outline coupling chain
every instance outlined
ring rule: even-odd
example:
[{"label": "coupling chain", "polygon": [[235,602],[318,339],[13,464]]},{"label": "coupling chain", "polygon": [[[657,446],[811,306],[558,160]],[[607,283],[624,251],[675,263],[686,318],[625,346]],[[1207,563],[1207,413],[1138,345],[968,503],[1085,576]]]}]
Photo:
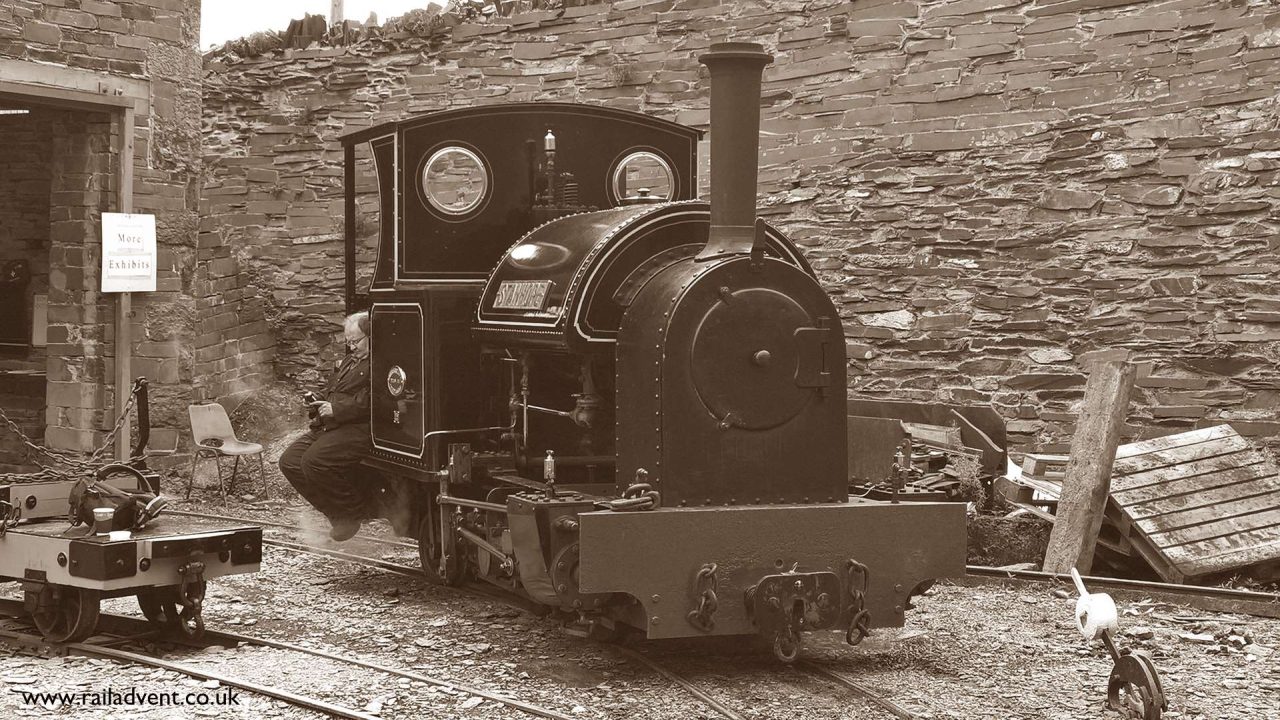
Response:
[{"label": "coupling chain", "polygon": [[715,627],[714,615],[718,607],[718,585],[716,573],[718,569],[716,563],[707,563],[699,570],[695,581],[698,594],[698,602],[696,608],[688,613],[687,618],[691,625],[704,632],[709,632]]},{"label": "coupling chain", "polygon": [[609,501],[609,508],[614,511],[641,510],[651,510],[661,507],[661,497],[659,492],[653,489],[649,483],[634,483],[626,488],[621,499]]},{"label": "coupling chain", "polygon": [[16,526],[21,519],[22,509],[20,505],[16,505],[7,501],[0,501],[0,538],[4,537],[8,528]]},{"label": "coupling chain", "polygon": [[[81,474],[95,472],[103,454],[114,446],[116,436],[127,421],[135,404],[140,383],[136,381],[129,398],[112,428],[105,437],[103,443],[86,458],[75,457],[71,452],[52,449],[36,443],[29,438],[11,418],[0,407],[0,419],[20,440],[32,458],[43,469],[30,473],[0,474],[0,484],[25,484],[54,481],[75,481]],[[137,456],[129,458],[127,462],[132,463],[144,458]],[[59,470],[49,465],[60,465],[71,469]]]},{"label": "coupling chain", "polygon": [[846,642],[850,645],[857,645],[870,634],[870,611],[865,608],[865,599],[866,591],[869,586],[869,570],[865,565],[853,559],[848,559],[845,564],[846,572],[848,578],[850,594],[850,621],[846,634]]},{"label": "coupling chain", "polygon": [[192,553],[190,557],[178,570],[181,580],[178,595],[178,603],[181,607],[177,611],[178,628],[186,635],[193,638],[198,638],[203,635],[205,628],[202,612],[207,584],[204,578],[205,565],[197,551]]}]

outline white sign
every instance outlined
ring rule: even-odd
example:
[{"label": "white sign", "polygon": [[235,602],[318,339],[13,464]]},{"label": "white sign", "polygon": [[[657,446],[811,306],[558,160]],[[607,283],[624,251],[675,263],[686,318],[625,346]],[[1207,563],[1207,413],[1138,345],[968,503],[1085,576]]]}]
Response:
[{"label": "white sign", "polygon": [[102,213],[102,292],[150,292],[156,290],[156,274],[157,260],[155,216],[148,214]]}]

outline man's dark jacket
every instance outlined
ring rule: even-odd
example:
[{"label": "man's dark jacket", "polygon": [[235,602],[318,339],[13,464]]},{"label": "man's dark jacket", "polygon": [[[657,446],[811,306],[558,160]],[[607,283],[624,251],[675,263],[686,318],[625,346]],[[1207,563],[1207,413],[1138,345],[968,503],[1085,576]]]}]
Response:
[{"label": "man's dark jacket", "polygon": [[312,428],[318,429],[322,421],[325,429],[333,429],[341,425],[368,423],[370,410],[369,376],[370,366],[368,354],[357,360],[354,355],[346,355],[330,378],[323,392],[322,399],[332,403],[333,415],[320,418],[312,422]]}]

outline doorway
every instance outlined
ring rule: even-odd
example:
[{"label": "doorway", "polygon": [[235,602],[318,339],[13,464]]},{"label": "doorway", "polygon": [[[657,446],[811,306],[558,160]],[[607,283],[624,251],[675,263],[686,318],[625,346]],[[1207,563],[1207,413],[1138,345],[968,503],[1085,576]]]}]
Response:
[{"label": "doorway", "polygon": [[7,83],[0,90],[0,252],[0,406],[9,422],[0,427],[0,472],[26,472],[35,470],[26,440],[53,448],[77,451],[92,450],[112,417],[109,388],[112,341],[112,301],[98,292],[101,214],[116,205],[119,181],[117,144],[124,113],[116,112],[123,98],[110,98],[108,103],[76,104],[39,94],[16,94]]}]

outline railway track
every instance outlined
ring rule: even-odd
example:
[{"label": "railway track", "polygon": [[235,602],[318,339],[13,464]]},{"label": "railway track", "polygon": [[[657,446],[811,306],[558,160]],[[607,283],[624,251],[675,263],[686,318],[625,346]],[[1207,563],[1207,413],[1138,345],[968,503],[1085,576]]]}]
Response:
[{"label": "railway track", "polygon": [[[1280,619],[1280,594],[1236,589],[1187,585],[1096,576],[1084,576],[1085,584],[1091,588],[1141,594],[1159,600],[1183,604],[1207,611],[1240,613]],[[1030,570],[1015,570],[988,566],[968,565],[966,577],[957,581],[957,584],[1020,581],[1031,583],[1073,585],[1070,576]],[[297,526],[243,517],[169,510],[172,514],[255,524],[300,532],[305,531]],[[344,559],[357,559],[365,564],[382,562],[377,560],[308,545],[307,551]],[[416,551],[416,544],[358,534],[359,539],[373,543]],[[399,572],[409,569],[421,576],[421,569],[385,562],[389,571]],[[271,543],[283,547],[289,546],[274,538]]]},{"label": "railway track", "polygon": [[[1237,613],[1280,619],[1280,594],[1224,588],[1196,586],[1095,576],[1085,576],[1084,581],[1089,590],[1107,590],[1123,595],[1135,595],[1176,604],[1184,604],[1204,611]],[[982,566],[967,566],[967,577],[956,580],[956,584],[977,584],[1015,582],[1039,584],[1060,584],[1069,589],[1073,588],[1071,576],[1027,570],[1012,570]]]},{"label": "railway track", "polygon": [[[1128,596],[1186,605],[1208,611],[1241,613],[1280,618],[1280,594],[1097,577],[1089,577],[1085,581],[1091,589],[1106,590],[1122,598]],[[715,693],[714,678],[709,682],[698,668],[682,673],[671,666],[679,663],[662,658],[662,653],[641,652],[627,647],[615,646],[617,652],[642,665],[686,692],[717,715],[733,720],[759,715],[726,692]],[[198,513],[180,513],[238,522],[256,523],[270,529],[264,538],[265,544],[293,552],[306,553],[358,564],[409,577],[424,578],[421,568],[299,541],[307,531],[294,525],[233,516],[221,516]],[[884,697],[871,688],[819,664],[801,662],[794,669],[840,687],[887,716],[906,720],[918,717],[909,710]],[[1058,584],[1070,589],[1070,578],[1041,572],[970,566],[966,577],[955,582],[962,585],[998,584]],[[361,534],[356,539],[364,543],[416,552],[416,544]],[[527,610],[505,594],[476,585],[460,588],[464,592],[503,602]]]},{"label": "railway track", "polygon": [[[169,510],[172,514],[201,517],[238,523],[256,524],[296,536],[290,540],[264,534],[262,544],[290,551],[335,559],[406,576],[426,580],[422,568],[297,541],[296,535],[309,534],[306,529],[293,525],[245,517]],[[641,651],[620,645],[610,645],[613,650],[642,665],[681,688],[708,708],[728,720],[746,720],[747,716],[714,697],[712,693]],[[917,720],[917,716],[866,686],[822,666],[811,663],[803,663],[794,667],[797,672],[842,688],[851,694],[854,700],[865,703],[869,710],[880,710],[902,720]],[[497,600],[517,609],[527,611],[531,609],[512,597],[479,583],[472,583],[455,589],[489,600]],[[358,533],[354,540],[382,546],[417,551],[416,544]]]},{"label": "railway track", "polygon": [[[465,684],[374,663],[349,656],[271,639],[230,632],[207,630],[199,642],[160,634],[148,621],[122,615],[104,614],[100,616],[100,633],[94,636],[98,640],[58,645],[47,644],[38,634],[10,628],[0,628],[0,638],[22,645],[154,667],[203,680],[214,680],[224,685],[285,702],[295,706],[351,720],[380,720],[376,715],[315,697],[234,675],[214,671],[191,662],[180,662],[144,652],[121,649],[115,646],[149,641],[205,649],[217,645],[228,647],[247,646],[272,649],[324,659],[340,665],[360,668],[492,701],[533,716],[559,720],[572,720],[569,715]],[[21,623],[25,614],[22,601],[13,599],[0,599],[0,614],[10,623]]]}]

